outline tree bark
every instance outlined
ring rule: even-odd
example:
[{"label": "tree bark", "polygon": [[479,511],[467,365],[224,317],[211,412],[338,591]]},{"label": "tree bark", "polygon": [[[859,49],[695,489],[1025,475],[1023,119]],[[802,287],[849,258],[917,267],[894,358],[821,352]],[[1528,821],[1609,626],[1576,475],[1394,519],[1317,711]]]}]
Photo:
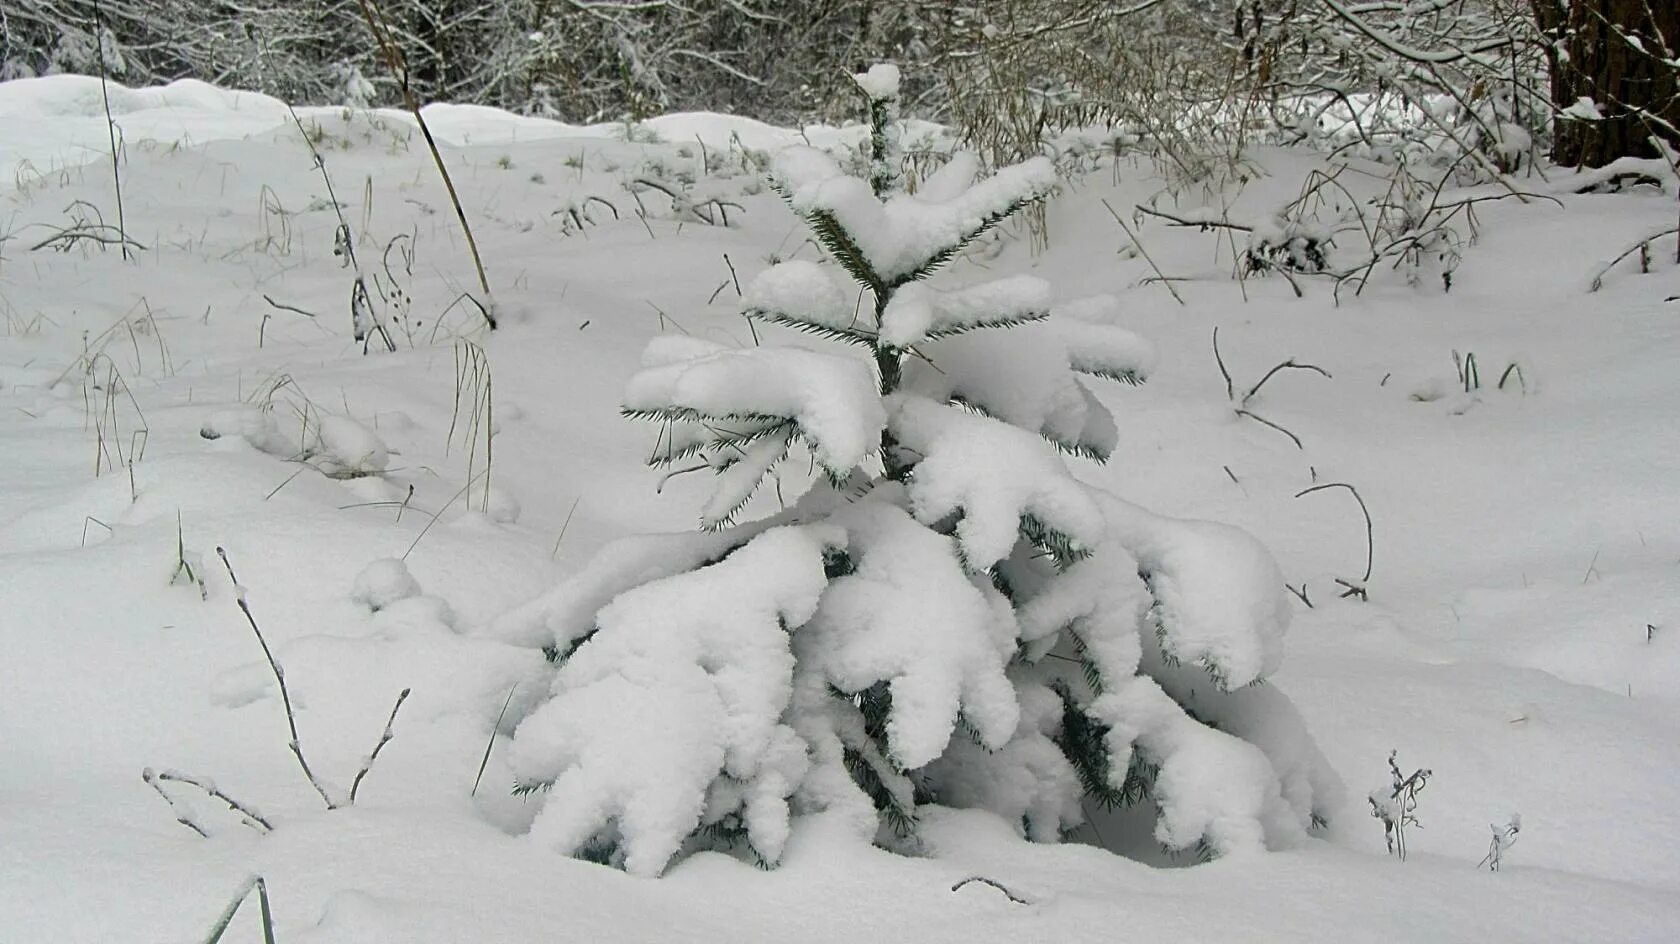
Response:
[{"label": "tree bark", "polygon": [[1531,0],[1537,23],[1554,43],[1548,53],[1553,103],[1561,110],[1590,97],[1604,117],[1596,121],[1561,117],[1556,124],[1552,156],[1559,164],[1600,166],[1623,156],[1652,157],[1658,153],[1648,140],[1655,135],[1680,147],[1680,69],[1666,61],[1680,56],[1680,4],[1673,0]]}]

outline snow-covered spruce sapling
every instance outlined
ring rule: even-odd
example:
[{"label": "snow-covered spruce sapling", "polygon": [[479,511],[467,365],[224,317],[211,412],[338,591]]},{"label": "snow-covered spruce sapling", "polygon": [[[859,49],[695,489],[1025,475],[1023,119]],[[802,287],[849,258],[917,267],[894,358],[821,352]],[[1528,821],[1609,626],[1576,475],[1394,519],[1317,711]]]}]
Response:
[{"label": "snow-covered spruce sapling", "polygon": [[[654,876],[682,851],[733,846],[769,866],[782,858],[795,815],[834,818],[861,840],[912,851],[929,804],[988,809],[1034,840],[1054,841],[1084,821],[1086,797],[1105,808],[1154,800],[1159,842],[1221,854],[1295,839],[1337,803],[1340,786],[1284,695],[1258,683],[1277,668],[1290,609],[1276,564],[1252,537],[1222,525],[1162,518],[1075,479],[1064,456],[1105,461],[1121,445],[1113,418],[1087,385],[1088,378],[1141,382],[1152,368],[1153,347],[1119,325],[1111,297],[1053,304],[1048,284],[1025,275],[941,290],[927,280],[975,239],[1057,186],[1050,162],[1036,158],[976,182],[977,161],[959,157],[907,195],[890,171],[897,70],[881,67],[865,75],[876,161],[869,180],[846,175],[827,153],[795,146],[773,161],[771,180],[831,260],[774,264],[744,288],[747,315],[835,343],[830,351],[774,344],[735,349],[685,335],[654,338],[625,394],[625,413],[660,424],[654,467],[693,464],[717,473],[696,533],[621,539],[547,594],[494,623],[498,636],[545,650],[556,665],[549,692],[524,708],[507,756],[519,793],[540,804],[529,833],[542,845]],[[806,464],[822,472],[785,510],[763,520],[737,521],[766,480]]]},{"label": "snow-covered spruce sapling", "polygon": [[1420,826],[1415,814],[1418,794],[1424,789],[1433,772],[1429,769],[1419,768],[1409,775],[1403,774],[1397,762],[1397,750],[1391,752],[1388,762],[1391,781],[1389,785],[1375,789],[1368,795],[1373,817],[1382,822],[1385,832],[1385,842],[1389,853],[1404,861],[1407,856],[1405,832],[1408,826]]}]

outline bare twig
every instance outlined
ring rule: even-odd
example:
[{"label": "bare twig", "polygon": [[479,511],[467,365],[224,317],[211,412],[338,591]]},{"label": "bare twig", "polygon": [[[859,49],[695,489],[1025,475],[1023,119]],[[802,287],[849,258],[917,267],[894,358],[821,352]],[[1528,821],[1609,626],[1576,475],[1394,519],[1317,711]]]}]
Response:
[{"label": "bare twig", "polygon": [[279,310],[287,311],[302,315],[313,319],[317,317],[315,313],[290,305],[278,302],[268,295],[263,293],[262,297],[269,305]]},{"label": "bare twig", "polygon": [[1239,408],[1234,411],[1237,415],[1251,419],[1284,434],[1292,440],[1299,450],[1304,451],[1304,445],[1298,436],[1283,426],[1258,415],[1246,409]]},{"label": "bare twig", "polygon": [[178,821],[203,835],[208,835],[206,831],[188,819],[173,799],[162,789],[161,782],[174,782],[196,787],[211,797],[225,804],[242,818],[243,823],[260,832],[272,831],[273,825],[258,812],[224,793],[211,781],[172,770],[156,771],[148,766],[142,773],[143,780],[161,795],[178,812]]},{"label": "bare twig", "polygon": [[1170,280],[1149,255],[1146,250],[1131,229],[1105,198],[1101,201],[1107,210],[1128,236],[1134,246],[1148,263],[1175,299],[1181,306],[1187,304],[1172,285]]},{"label": "bare twig", "polygon": [[1680,226],[1665,229],[1651,234],[1630,246],[1596,271],[1589,283],[1589,292],[1596,292],[1603,287],[1604,279],[1614,267],[1624,259],[1642,250],[1648,253],[1649,247],[1652,242],[1665,236],[1680,233]]},{"label": "bare twig", "polygon": [[1141,213],[1167,220],[1170,225],[1182,227],[1193,227],[1205,230],[1217,228],[1240,232],[1252,232],[1254,227],[1231,222],[1227,219],[1211,220],[1193,220],[1155,209],[1140,204],[1135,207]]},{"label": "bare twig", "polygon": [[333,799],[307,762],[301,747],[294,711],[282,668],[275,658],[258,625],[247,602],[245,589],[237,580],[225,549],[218,545],[215,551],[223,563],[234,586],[236,603],[244,615],[259,643],[278,684],[290,734],[289,747],[311,785],[321,797],[329,810],[336,809],[341,805]]},{"label": "bare twig", "polygon": [[393,737],[393,725],[398,712],[411,692],[411,688],[404,688],[397,697],[385,727],[379,740],[354,777],[349,795],[349,804],[354,804],[357,798],[360,784],[370,771],[381,750]]}]

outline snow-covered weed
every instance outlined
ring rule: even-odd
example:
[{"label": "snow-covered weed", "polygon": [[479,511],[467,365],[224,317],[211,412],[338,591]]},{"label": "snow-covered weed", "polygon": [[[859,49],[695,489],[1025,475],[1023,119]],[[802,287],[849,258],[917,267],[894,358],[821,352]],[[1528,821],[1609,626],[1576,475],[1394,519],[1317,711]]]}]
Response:
[{"label": "snow-covered weed", "polygon": [[1371,791],[1368,797],[1373,817],[1382,822],[1388,852],[1403,861],[1407,858],[1406,829],[1412,826],[1421,827],[1415,815],[1419,796],[1433,773],[1430,769],[1420,768],[1408,775],[1403,773],[1397,762],[1397,749],[1389,755],[1390,784]]},{"label": "snow-covered weed", "polygon": [[1487,867],[1491,871],[1498,872],[1501,868],[1505,853],[1514,845],[1521,830],[1521,815],[1513,813],[1505,825],[1490,824],[1491,836],[1489,850],[1479,865]]}]

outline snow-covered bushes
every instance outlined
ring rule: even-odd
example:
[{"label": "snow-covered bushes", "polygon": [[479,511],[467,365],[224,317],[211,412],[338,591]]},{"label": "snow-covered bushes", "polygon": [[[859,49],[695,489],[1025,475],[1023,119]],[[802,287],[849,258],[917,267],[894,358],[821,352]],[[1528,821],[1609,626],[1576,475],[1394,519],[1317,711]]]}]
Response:
[{"label": "snow-covered bushes", "polygon": [[[509,756],[522,792],[541,804],[530,831],[539,843],[653,876],[684,850],[741,845],[765,865],[783,856],[796,814],[839,817],[862,839],[914,850],[919,808],[933,803],[983,808],[1009,820],[1028,838],[1050,842],[1083,821],[1082,796],[1108,807],[1152,799],[1160,811],[1154,834],[1165,846],[1224,853],[1292,840],[1335,805],[1341,788],[1283,695],[1260,683],[1279,666],[1289,609],[1278,567],[1252,537],[1222,525],[1162,518],[1077,480],[1062,454],[1105,460],[1121,446],[1114,421],[1085,378],[1141,382],[1152,368],[1153,347],[1117,324],[1117,302],[1107,298],[1055,303],[1047,283],[1021,275],[957,289],[933,289],[926,280],[981,235],[1057,186],[1051,163],[1040,157],[975,182],[976,161],[955,160],[909,196],[890,169],[898,85],[896,70],[880,66],[858,80],[870,101],[875,163],[866,181],[814,148],[791,148],[773,161],[772,182],[828,253],[830,264],[781,262],[744,291],[748,316],[836,342],[832,351],[773,345],[736,350],[688,336],[655,338],[625,395],[625,413],[661,424],[655,466],[695,461],[717,473],[696,534],[622,540],[544,597],[496,624],[502,635],[546,650],[557,665],[550,693],[519,723]],[[822,473],[800,499],[773,517],[736,524],[753,495],[798,452]]]}]

